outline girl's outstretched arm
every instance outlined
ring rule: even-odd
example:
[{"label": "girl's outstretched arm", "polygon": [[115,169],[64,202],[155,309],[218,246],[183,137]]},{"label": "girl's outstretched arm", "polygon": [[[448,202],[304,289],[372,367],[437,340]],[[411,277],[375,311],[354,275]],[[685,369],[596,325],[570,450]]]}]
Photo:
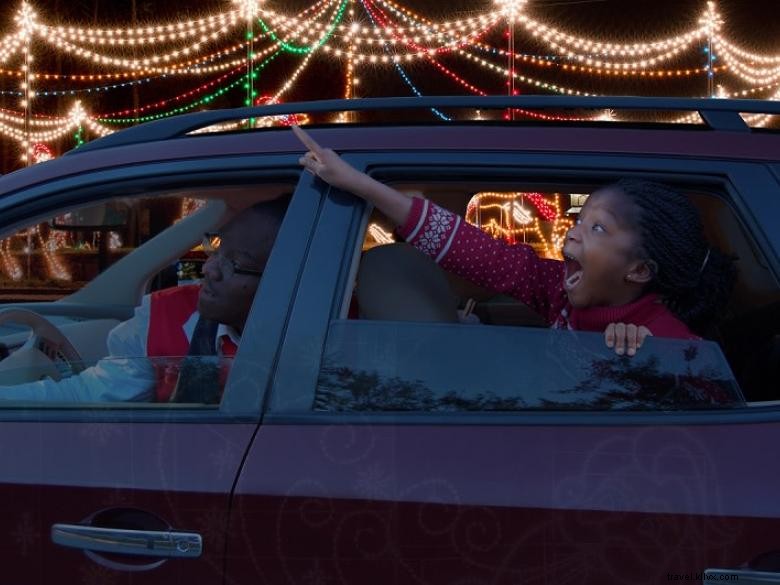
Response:
[{"label": "girl's outstretched arm", "polygon": [[396,190],[373,179],[364,173],[359,171],[347,163],[334,151],[320,146],[311,136],[298,126],[292,126],[292,130],[309,151],[298,161],[304,168],[333,186],[350,192],[372,203],[397,225],[403,225],[406,221],[412,206],[412,199]]}]

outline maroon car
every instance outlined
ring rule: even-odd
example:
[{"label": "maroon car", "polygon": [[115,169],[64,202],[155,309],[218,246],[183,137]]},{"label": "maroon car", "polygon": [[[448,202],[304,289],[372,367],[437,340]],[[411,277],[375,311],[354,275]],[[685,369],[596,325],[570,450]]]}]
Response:
[{"label": "maroon car", "polygon": [[[66,156],[0,177],[0,527],[3,583],[166,584],[345,583],[406,584],[659,583],[688,580],[780,583],[780,275],[780,135],[746,123],[754,113],[780,114],[780,105],[758,101],[519,97],[356,100],[197,113],[139,126],[84,145]],[[399,287],[405,264],[391,255],[372,271],[383,280],[359,300],[355,285],[368,282],[368,251],[400,240],[387,218],[354,196],[329,187],[297,164],[304,149],[284,126],[198,133],[217,124],[303,112],[312,116],[311,134],[355,166],[404,192],[423,196],[511,244],[531,246],[541,257],[560,259],[560,235],[575,221],[588,192],[619,177],[659,180],[686,194],[702,214],[707,239],[735,258],[738,280],[722,322],[702,341],[650,337],[635,357],[617,356],[598,333],[548,329],[528,305],[442,272],[459,317],[447,322],[419,311],[415,288]],[[137,320],[151,294],[197,284],[212,234],[247,205],[284,198],[290,201],[235,354],[219,366],[225,382],[216,400],[167,401],[154,388],[168,373],[184,371],[183,356],[124,351],[116,336]],[[496,122],[456,114],[509,107],[559,114],[613,108],[625,122]],[[327,124],[331,112],[365,110],[385,124]],[[453,113],[464,122],[425,122],[429,107]],[[672,123],[692,112],[699,123]],[[382,315],[367,315],[370,303],[383,308]],[[144,330],[146,351],[155,335]],[[648,113],[667,122],[648,124]],[[196,368],[211,358],[194,356]]]}]

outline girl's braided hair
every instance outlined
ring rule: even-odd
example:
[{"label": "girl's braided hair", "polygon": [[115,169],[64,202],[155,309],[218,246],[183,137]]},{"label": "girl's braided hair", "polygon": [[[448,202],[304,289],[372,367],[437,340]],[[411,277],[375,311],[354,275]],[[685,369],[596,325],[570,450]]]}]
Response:
[{"label": "girl's braided hair", "polygon": [[711,334],[717,322],[724,316],[723,311],[732,291],[736,277],[736,270],[733,259],[710,245],[704,237],[701,220],[698,211],[686,196],[658,183],[642,180],[624,179],[608,186],[620,191],[632,201],[637,212],[635,220],[639,231],[641,254],[651,261],[654,274],[648,290],[657,292],[670,310],[698,334]]}]

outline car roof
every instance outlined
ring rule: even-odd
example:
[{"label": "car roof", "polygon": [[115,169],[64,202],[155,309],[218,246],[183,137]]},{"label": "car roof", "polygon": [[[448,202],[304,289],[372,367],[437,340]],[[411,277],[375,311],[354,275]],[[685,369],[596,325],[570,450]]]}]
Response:
[{"label": "car roof", "polygon": [[745,113],[780,114],[780,103],[758,100],[612,97],[525,96],[510,97],[378,98],[351,100],[329,100],[210,111],[182,115],[129,128],[86,144],[62,157],[0,177],[0,196],[39,183],[84,172],[129,165],[217,156],[298,153],[304,148],[287,128],[274,127],[235,132],[203,132],[214,125],[261,117],[353,111],[388,113],[435,108],[491,110],[510,107],[554,112],[610,109],[635,112],[692,112],[699,115],[704,124],[595,123],[589,120],[510,122],[469,121],[368,124],[335,124],[311,128],[312,135],[323,145],[342,152],[448,150],[609,154],[650,155],[702,158],[746,159],[773,162],[780,160],[780,133],[751,129],[740,114]]}]

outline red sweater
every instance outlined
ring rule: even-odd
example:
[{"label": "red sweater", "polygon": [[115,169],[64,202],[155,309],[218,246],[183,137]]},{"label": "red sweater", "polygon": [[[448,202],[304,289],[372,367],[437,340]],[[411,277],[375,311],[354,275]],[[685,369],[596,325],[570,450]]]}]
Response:
[{"label": "red sweater", "polygon": [[411,244],[431,257],[445,269],[488,289],[515,297],[543,316],[553,328],[603,332],[610,323],[622,322],[646,326],[654,336],[688,339],[699,339],[686,325],[672,314],[654,293],[647,293],[633,303],[612,307],[572,308],[563,289],[564,262],[556,260],[540,259],[530,246],[522,245],[507,245],[466,222],[461,217],[426,200],[414,197],[412,208],[405,224],[399,228],[399,233]]}]

